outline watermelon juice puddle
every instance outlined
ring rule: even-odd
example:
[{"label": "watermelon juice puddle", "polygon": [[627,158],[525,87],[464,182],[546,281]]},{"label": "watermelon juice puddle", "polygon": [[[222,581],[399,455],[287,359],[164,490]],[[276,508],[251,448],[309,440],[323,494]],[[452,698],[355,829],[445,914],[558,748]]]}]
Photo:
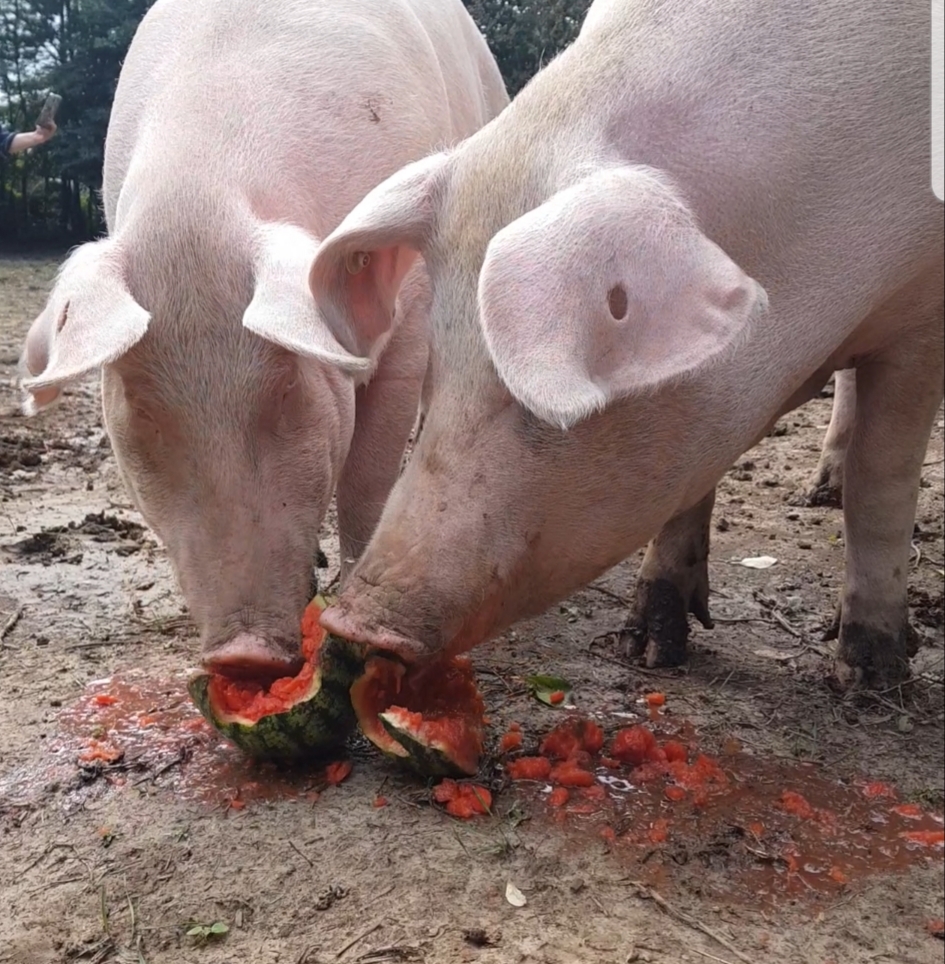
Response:
[{"label": "watermelon juice puddle", "polygon": [[181,801],[238,809],[252,802],[295,799],[314,801],[326,782],[323,778],[325,764],[332,761],[313,761],[312,767],[290,771],[250,760],[225,740],[202,718],[186,689],[186,677],[160,680],[132,671],[89,683],[77,700],[59,712],[57,734],[48,741],[54,757],[48,768],[31,766],[27,779],[0,782],[0,798],[58,789],[66,798],[66,806],[78,806],[114,788],[171,792]]},{"label": "watermelon juice puddle", "polygon": [[[731,740],[724,756],[708,759],[725,774],[724,786],[697,785],[685,790],[651,767],[600,766],[600,756],[606,757],[608,743],[589,767],[596,781],[590,788],[568,788],[568,801],[563,806],[552,797],[556,788],[544,781],[515,781],[512,786],[527,802],[533,828],[544,834],[552,827],[564,834],[576,858],[592,843],[611,852],[633,877],[668,892],[685,876],[697,875],[700,892],[715,898],[772,908],[786,898],[817,902],[841,895],[866,877],[902,873],[916,867],[941,866],[945,844],[944,817],[902,800],[892,785],[864,780],[841,782],[820,766],[747,755]],[[697,735],[689,722],[651,715],[649,722],[640,721],[661,740],[672,739],[688,747],[690,763],[700,756]]]}]

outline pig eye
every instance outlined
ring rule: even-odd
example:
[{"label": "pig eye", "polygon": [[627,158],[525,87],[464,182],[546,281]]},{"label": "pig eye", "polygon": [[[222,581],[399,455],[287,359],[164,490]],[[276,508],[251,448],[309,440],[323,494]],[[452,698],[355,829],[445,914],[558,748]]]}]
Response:
[{"label": "pig eye", "polygon": [[135,405],[137,406],[132,406],[132,411],[135,418],[154,424],[155,420],[149,411],[143,407]]},{"label": "pig eye", "polygon": [[297,375],[294,375],[287,380],[284,386],[282,398],[283,402],[285,402],[296,387],[298,383],[298,379]]},{"label": "pig eye", "polygon": [[371,259],[369,252],[357,251],[348,254],[345,259],[346,269],[350,274],[355,275],[359,273],[369,265]]}]

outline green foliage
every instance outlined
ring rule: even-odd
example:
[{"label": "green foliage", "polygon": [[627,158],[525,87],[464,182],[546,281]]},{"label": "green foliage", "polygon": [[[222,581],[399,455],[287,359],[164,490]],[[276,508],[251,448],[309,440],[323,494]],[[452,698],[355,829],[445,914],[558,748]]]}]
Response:
[{"label": "green foliage", "polygon": [[54,90],[64,98],[56,119],[59,129],[56,138],[33,151],[0,161],[0,241],[83,240],[102,232],[103,221],[97,193],[100,187],[105,133],[120,66],[133,34],[153,0],[0,0],[0,125],[16,131],[31,131],[47,91]]},{"label": "green foliage", "polygon": [[[0,242],[21,244],[30,241],[82,241],[104,230],[98,192],[101,186],[104,141],[113,96],[123,58],[136,29],[153,0],[0,0],[0,126],[17,131],[32,130],[46,93],[52,89],[64,97],[57,119],[60,131],[51,142],[27,154],[0,160]],[[512,95],[518,92],[538,69],[574,39],[591,0],[463,0],[488,40]]]},{"label": "green foliage", "polygon": [[535,73],[575,39],[592,0],[464,0],[465,5],[487,40],[504,77],[510,96],[516,95]]},{"label": "green foliage", "polygon": [[192,938],[195,943],[200,944],[206,943],[210,941],[222,939],[229,931],[229,927],[225,922],[219,921],[208,924],[192,923],[188,928],[185,935]]}]

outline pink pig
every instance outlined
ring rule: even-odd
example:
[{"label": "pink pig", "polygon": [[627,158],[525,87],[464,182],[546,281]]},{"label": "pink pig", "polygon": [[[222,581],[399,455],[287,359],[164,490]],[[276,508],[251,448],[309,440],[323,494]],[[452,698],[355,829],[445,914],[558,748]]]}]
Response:
[{"label": "pink pig", "polygon": [[107,135],[104,180],[108,238],[79,247],[64,264],[44,310],[28,332],[24,354],[26,409],[31,413],[55,401],[66,383],[101,367],[105,422],[124,479],[136,505],[166,547],[201,635],[205,664],[230,675],[281,675],[299,666],[300,616],[309,595],[320,526],[336,486],[343,558],[346,570],[367,543],[397,473],[417,409],[427,364],[429,286],[423,262],[412,252],[374,259],[360,276],[376,283],[362,297],[397,320],[358,358],[343,348],[315,310],[307,275],[319,243],[368,190],[407,163],[468,136],[503,109],[508,99],[495,60],[460,0],[158,0],[141,23],[123,67]]},{"label": "pink pig", "polygon": [[421,253],[432,272],[431,402],[422,437],[339,601],[322,619],[329,630],[416,658],[440,651],[463,651],[559,600],[649,543],[627,632],[649,665],[680,663],[686,654],[689,612],[709,623],[707,555],[715,484],[736,458],[760,439],[779,416],[813,396],[835,370],[856,370],[842,377],[820,475],[842,480],[847,552],[836,669],[843,684],[888,686],[904,678],[915,647],[906,600],[909,552],[923,454],[943,392],[943,212],[930,187],[928,0],[742,0],[738,3],[658,0],[596,0],[575,43],[536,77],[495,121],[451,152],[405,169],[372,191],[325,241],[313,264],[312,282],[321,313],[344,348],[364,358],[392,324],[389,313],[365,309],[364,278],[344,272],[348,259]]}]

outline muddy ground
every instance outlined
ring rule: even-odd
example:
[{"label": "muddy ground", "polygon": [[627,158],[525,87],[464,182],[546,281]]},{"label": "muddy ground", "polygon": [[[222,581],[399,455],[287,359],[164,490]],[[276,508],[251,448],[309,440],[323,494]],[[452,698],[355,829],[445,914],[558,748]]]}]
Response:
[{"label": "muddy ground", "polygon": [[[474,653],[495,739],[512,719],[522,723],[528,748],[566,714],[531,698],[524,677],[551,672],[572,681],[574,705],[613,732],[643,714],[642,693],[659,689],[668,699],[656,726],[719,758],[737,791],[697,811],[650,791],[614,793],[602,813],[552,816],[540,786],[508,785],[494,755],[485,761],[480,780],[497,792],[492,816],[459,823],[431,804],[428,788],[356,744],[351,778],[326,790],[318,771],[288,780],[246,766],[195,720],[182,687],[198,653],[163,551],[128,504],[104,433],[94,379],[70,390],[65,404],[35,421],[20,417],[13,382],[22,336],[46,296],[54,259],[0,259],[0,627],[0,908],[0,961],[21,964],[132,962],[136,964],[298,964],[420,962],[427,964],[589,964],[743,962],[798,964],[942,961],[943,944],[930,922],[943,917],[942,847],[903,844],[904,818],[890,816],[894,805],[934,833],[943,804],[943,431],[940,417],[929,447],[917,520],[911,580],[912,614],[922,639],[913,690],[842,702],[824,682],[830,645],[820,641],[842,579],[843,541],[840,512],[790,504],[813,470],[831,407],[827,396],[786,417],[774,433],[730,471],[719,488],[711,567],[715,630],[694,629],[690,665],[682,671],[645,673],[627,664],[614,636],[639,558],[631,559],[564,605]],[[840,816],[831,830],[784,812],[780,795],[786,787]],[[109,766],[77,759],[94,739],[118,741],[125,755]],[[732,563],[763,554],[778,559],[770,569],[752,570]],[[509,881],[527,898],[522,908],[505,899]],[[225,935],[187,934],[223,923]],[[118,694],[116,705],[98,706],[101,694]]]}]

